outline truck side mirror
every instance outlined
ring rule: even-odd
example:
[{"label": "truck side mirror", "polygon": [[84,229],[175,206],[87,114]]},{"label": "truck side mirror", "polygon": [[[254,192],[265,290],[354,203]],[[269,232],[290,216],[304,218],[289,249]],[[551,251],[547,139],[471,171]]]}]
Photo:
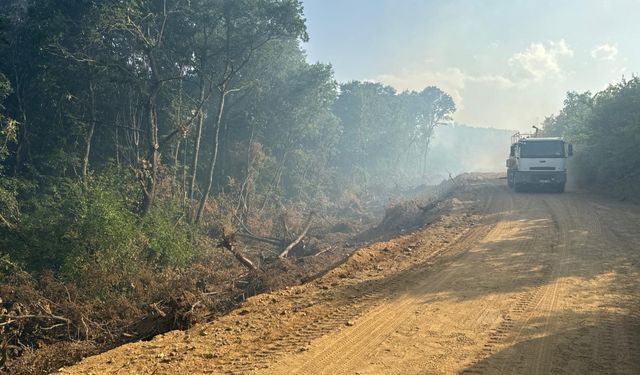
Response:
[{"label": "truck side mirror", "polygon": [[573,156],[573,146],[572,144],[568,144],[568,156]]}]

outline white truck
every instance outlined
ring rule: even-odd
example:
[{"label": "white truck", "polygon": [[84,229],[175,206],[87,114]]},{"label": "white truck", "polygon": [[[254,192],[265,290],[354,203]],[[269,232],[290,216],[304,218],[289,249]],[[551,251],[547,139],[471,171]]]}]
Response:
[{"label": "white truck", "polygon": [[566,157],[573,155],[573,146],[565,142],[561,137],[540,137],[536,135],[516,133],[512,137],[509,157],[506,162],[507,168],[507,178],[508,186],[518,192],[522,191],[527,188],[538,187],[547,187],[557,192],[564,192],[567,179]]}]

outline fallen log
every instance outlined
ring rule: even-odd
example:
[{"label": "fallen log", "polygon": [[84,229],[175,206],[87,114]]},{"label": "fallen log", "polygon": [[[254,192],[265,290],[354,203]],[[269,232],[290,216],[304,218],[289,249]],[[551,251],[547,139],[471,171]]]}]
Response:
[{"label": "fallen log", "polygon": [[236,249],[232,236],[224,235],[222,241],[220,241],[219,246],[223,247],[231,252],[234,256],[242,265],[251,270],[257,270],[258,268],[253,262]]},{"label": "fallen log", "polygon": [[292,242],[287,246],[279,256],[280,258],[284,258],[288,256],[288,254],[306,235],[311,226],[314,215],[315,217],[315,212],[312,211],[309,215],[307,222],[301,234]]},{"label": "fallen log", "polygon": [[50,319],[55,320],[62,321],[68,324],[70,324],[73,322],[69,319],[64,317],[53,315],[54,314],[44,315],[31,314],[23,315],[13,315],[1,314],[0,318],[7,318],[8,320],[1,323],[0,322],[0,326],[9,324],[18,320],[35,319]]}]

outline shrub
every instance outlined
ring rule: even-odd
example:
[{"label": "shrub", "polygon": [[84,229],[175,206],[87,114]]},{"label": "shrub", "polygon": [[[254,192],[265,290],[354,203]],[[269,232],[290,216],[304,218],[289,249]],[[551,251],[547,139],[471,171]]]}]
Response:
[{"label": "shrub", "polygon": [[192,233],[192,228],[182,223],[182,215],[178,208],[171,205],[167,205],[163,207],[156,207],[149,212],[142,220],[142,225],[147,241],[147,249],[148,259],[154,263],[160,266],[184,267],[190,263],[194,256],[194,250],[190,236]]}]

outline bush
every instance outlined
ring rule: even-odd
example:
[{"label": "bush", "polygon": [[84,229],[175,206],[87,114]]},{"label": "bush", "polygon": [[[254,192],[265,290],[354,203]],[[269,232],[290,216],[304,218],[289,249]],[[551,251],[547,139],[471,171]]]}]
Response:
[{"label": "bush", "polygon": [[640,195],[640,168],[640,157],[637,151],[637,145],[640,139],[640,78],[635,76],[629,80],[623,79],[595,95],[588,92],[582,94],[568,93],[564,107],[559,114],[545,120],[545,133],[549,135],[563,135],[570,141],[576,144],[576,155],[573,164],[578,183],[584,187],[602,190],[623,199],[637,199]]},{"label": "bush", "polygon": [[171,205],[163,207],[157,207],[151,210],[142,220],[142,226],[148,242],[147,247],[148,259],[160,266],[165,266],[183,267],[189,264],[192,260],[194,256],[194,250],[190,236],[192,229],[188,226],[181,223],[182,216],[179,210]]},{"label": "bush", "polygon": [[62,264],[61,274],[67,279],[78,282],[82,281],[91,282],[91,280],[84,280],[84,275],[88,275],[91,268],[98,268],[104,270],[108,273],[125,276],[133,273],[138,270],[144,242],[144,235],[139,226],[137,216],[127,209],[122,198],[117,190],[112,186],[109,180],[96,180],[88,188],[78,187],[81,192],[75,201],[80,203],[71,212],[73,220],[64,232],[63,238],[69,247],[61,256]]},{"label": "bush", "polygon": [[99,178],[92,178],[85,183],[75,180],[59,180],[39,190],[22,207],[22,219],[14,230],[8,231],[4,239],[0,240],[0,249],[14,260],[26,265],[28,271],[38,274],[50,270],[63,279],[72,282],[96,297],[107,292],[109,288],[121,287],[129,277],[144,267],[183,267],[189,264],[195,254],[191,239],[192,229],[179,220],[181,213],[178,208],[169,204],[155,208],[144,217],[138,216],[123,195],[131,195],[131,188],[122,177],[112,173]]}]

